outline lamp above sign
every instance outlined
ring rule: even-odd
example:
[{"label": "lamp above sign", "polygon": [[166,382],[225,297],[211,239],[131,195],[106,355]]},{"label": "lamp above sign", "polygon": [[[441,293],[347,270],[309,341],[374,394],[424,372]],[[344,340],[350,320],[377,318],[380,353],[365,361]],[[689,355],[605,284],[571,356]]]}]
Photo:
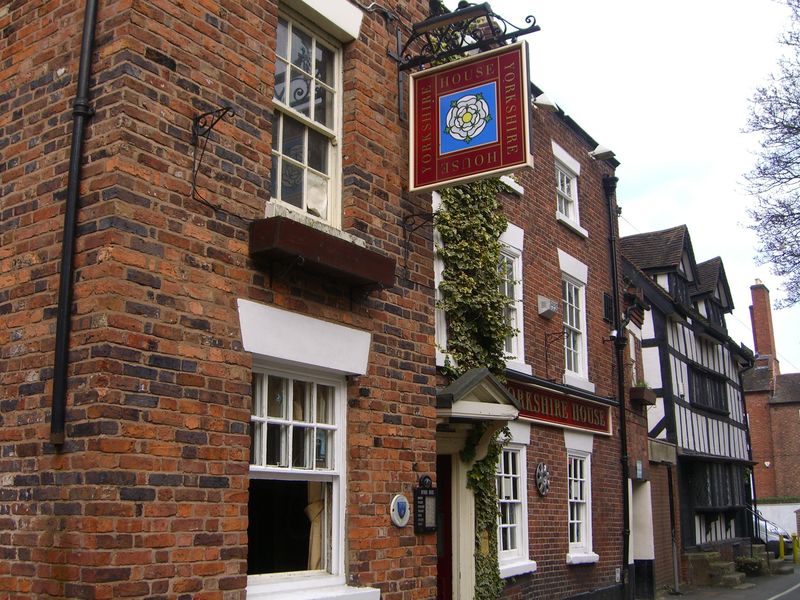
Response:
[{"label": "lamp above sign", "polygon": [[419,191],[439,188],[491,176],[498,176],[534,164],[530,145],[529,122],[527,44],[521,41],[514,44],[420,72],[411,75],[410,166],[410,191]]}]

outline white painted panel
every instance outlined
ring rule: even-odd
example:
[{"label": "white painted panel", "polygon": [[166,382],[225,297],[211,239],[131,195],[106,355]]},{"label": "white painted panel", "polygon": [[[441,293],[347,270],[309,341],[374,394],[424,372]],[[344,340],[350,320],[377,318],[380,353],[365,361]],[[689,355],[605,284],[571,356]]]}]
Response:
[{"label": "white painted panel", "polygon": [[238,299],[239,318],[244,349],[257,355],[304,365],[313,366],[349,374],[365,374],[367,369],[371,338],[371,333],[242,299]]},{"label": "white painted panel", "polygon": [[644,322],[642,328],[642,339],[645,340],[651,339],[655,337],[655,330],[653,317],[652,313],[655,312],[651,310],[649,311],[645,311],[645,315]]},{"label": "white painted panel", "polygon": [[631,551],[634,559],[641,560],[650,560],[655,559],[653,523],[653,514],[651,500],[651,485],[649,481],[643,482],[634,482],[632,488],[632,525],[631,529],[632,545]]},{"label": "white painted panel", "polygon": [[347,0],[282,0],[288,5],[341,41],[347,42],[358,38],[360,30],[363,14],[361,10]]},{"label": "white painted panel", "polygon": [[650,431],[665,417],[664,402],[663,398],[659,397],[654,405],[648,408],[647,413],[648,431]]},{"label": "white painted panel", "polygon": [[662,388],[661,368],[659,348],[655,347],[642,348],[642,358],[644,378],[651,388]]}]

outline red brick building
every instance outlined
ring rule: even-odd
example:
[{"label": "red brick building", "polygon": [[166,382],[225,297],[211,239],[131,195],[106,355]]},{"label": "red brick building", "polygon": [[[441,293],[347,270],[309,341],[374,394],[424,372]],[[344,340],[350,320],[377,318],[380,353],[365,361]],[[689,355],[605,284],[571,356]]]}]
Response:
[{"label": "red brick building", "polygon": [[800,404],[800,373],[781,374],[774,335],[769,290],[762,282],[758,281],[751,288],[752,303],[750,310],[756,356],[754,367],[744,374],[747,407],[752,434],[753,466],[756,493],[759,498],[768,498],[800,496],[800,461],[792,442],[800,433],[800,420],[797,415]]},{"label": "red brick building", "polygon": [[[505,541],[499,560],[508,598],[618,597],[626,571],[619,383],[611,340],[615,286],[613,158],[589,155],[598,145],[569,117],[542,102],[532,111],[535,169],[519,173],[502,205],[512,224],[503,239],[515,275],[508,288],[515,296],[518,335],[509,345],[508,388],[489,376],[447,382],[437,370],[434,243],[431,225],[410,232],[407,216],[431,213],[431,193],[408,193],[407,124],[399,110],[395,31],[429,17],[428,2],[401,2],[387,8],[342,0],[275,0],[186,3],[173,0],[101,0],[84,3],[33,0],[0,7],[0,385],[0,591],[9,598],[297,598],[410,599],[471,597],[475,569],[468,540],[470,500],[460,487],[466,468],[455,456],[464,438],[465,402],[480,401],[493,421],[511,422],[512,439],[498,473]],[[442,499],[449,496],[450,527],[415,533],[413,525],[393,526],[389,512],[401,494],[409,498],[427,475]],[[536,416],[524,393],[538,394],[588,414],[596,427]],[[642,444],[630,441],[630,468],[644,458]]]}]

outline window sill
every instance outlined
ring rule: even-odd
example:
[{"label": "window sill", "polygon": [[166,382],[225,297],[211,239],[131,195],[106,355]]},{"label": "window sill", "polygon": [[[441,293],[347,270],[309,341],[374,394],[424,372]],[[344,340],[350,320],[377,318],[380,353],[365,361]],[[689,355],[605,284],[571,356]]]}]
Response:
[{"label": "window sill", "polygon": [[271,262],[276,260],[293,261],[307,270],[334,276],[352,285],[372,289],[385,289],[393,286],[395,281],[395,260],[365,247],[364,241],[354,237],[319,223],[311,223],[287,214],[276,215],[250,222],[249,254],[254,258]]},{"label": "window sill", "polygon": [[532,375],[532,367],[526,363],[520,362],[513,360],[507,360],[506,363],[506,368],[513,371],[524,374],[528,375]]},{"label": "window sill", "polygon": [[582,227],[576,222],[560,213],[556,212],[556,220],[566,227],[574,232],[584,238],[589,238],[588,231]]},{"label": "window sill", "polygon": [[566,562],[568,565],[591,564],[599,562],[600,556],[593,552],[571,552],[566,555]]},{"label": "window sill", "polygon": [[276,579],[272,576],[248,576],[247,596],[248,600],[325,600],[329,599],[342,600],[380,600],[380,591],[375,588],[359,588],[347,586],[343,578],[329,575],[301,575]]},{"label": "window sill", "polygon": [[525,559],[522,559],[499,564],[500,578],[504,579],[534,572],[537,570],[537,562]]},{"label": "window sill", "polygon": [[566,370],[564,373],[563,380],[564,384],[584,390],[593,393],[595,392],[595,384],[583,377]]}]

